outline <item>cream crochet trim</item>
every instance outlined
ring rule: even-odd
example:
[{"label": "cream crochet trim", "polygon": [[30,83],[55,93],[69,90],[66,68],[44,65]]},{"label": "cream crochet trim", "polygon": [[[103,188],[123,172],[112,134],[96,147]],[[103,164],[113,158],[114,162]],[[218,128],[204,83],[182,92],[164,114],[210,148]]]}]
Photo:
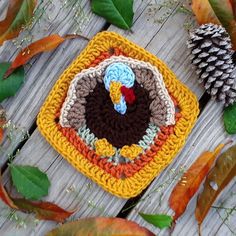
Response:
[{"label": "cream crochet trim", "polygon": [[[67,116],[74,103],[76,99],[76,86],[79,80],[85,77],[94,78],[104,76],[105,70],[110,64],[117,62],[121,62],[129,66],[133,69],[147,69],[151,70],[153,74],[153,78],[155,79],[157,92],[158,97],[162,103],[165,107],[165,119],[159,121],[158,125],[162,125],[166,126],[175,124],[175,109],[174,104],[164,84],[163,77],[156,67],[152,66],[149,62],[146,62],[122,56],[113,56],[110,58],[105,60],[95,67],[91,67],[83,70],[75,76],[70,85],[67,95],[66,99],[62,107],[59,122],[62,127],[70,127],[69,123],[67,119]],[[163,117],[163,110],[160,110],[160,117]],[[160,107],[157,105],[157,109]],[[138,82],[142,85],[140,81]],[[158,112],[158,109],[156,113]]]}]

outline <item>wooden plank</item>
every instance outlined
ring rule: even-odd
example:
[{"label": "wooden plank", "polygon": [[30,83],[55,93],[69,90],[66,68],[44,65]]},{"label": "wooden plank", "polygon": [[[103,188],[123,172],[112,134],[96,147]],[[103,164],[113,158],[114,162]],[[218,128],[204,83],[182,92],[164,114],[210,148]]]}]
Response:
[{"label": "wooden plank", "polygon": [[[49,53],[44,53],[36,57],[31,62],[31,68],[26,70],[26,82],[15,96],[3,102],[4,109],[6,108],[9,119],[13,122],[28,130],[32,125],[34,123],[39,110],[52,87],[59,76],[77,56],[80,53],[87,43],[86,41],[79,39],[69,40],[55,50]],[[58,33],[62,35],[73,33],[75,28],[71,19],[73,15],[66,11],[62,11],[60,16],[62,21],[55,19],[55,21],[50,27],[47,34]],[[103,28],[105,21],[93,14],[92,16],[81,34],[92,37]],[[2,48],[3,53],[0,53],[0,61],[10,60],[9,55],[12,55],[12,51],[16,50],[13,44],[9,46],[8,44]],[[90,6],[88,2],[84,0],[81,4],[85,13],[90,14]],[[0,168],[6,161],[6,157],[1,157],[0,162]],[[37,26],[33,29],[37,32]],[[44,36],[38,35],[39,38]]]},{"label": "wooden plank", "polygon": [[[9,118],[27,129],[32,126],[36,115],[45,98],[61,72],[67,67],[76,55],[77,55],[85,45],[87,43],[75,40],[66,43],[52,53],[45,53],[43,54],[33,61],[33,67],[27,73],[26,83],[14,98],[8,99],[3,105],[7,109]],[[180,54],[181,59],[186,57],[186,48],[182,46],[185,45],[185,39],[177,41],[173,35],[169,37],[173,39],[165,38],[166,32],[173,24],[173,20],[179,24],[174,28],[182,33],[184,38],[187,38],[187,34],[182,28],[185,18],[181,15],[175,15],[173,19],[167,21],[164,28],[162,25],[156,25],[148,21],[148,3],[143,2],[140,4],[136,4],[136,8],[135,21],[133,28],[133,34],[122,31],[113,26],[108,29],[110,30],[114,30],[120,33],[142,46],[148,45],[148,50],[161,57],[164,61],[169,60],[175,60],[176,54]],[[195,74],[191,73],[185,68],[190,68],[189,61],[188,59],[184,64],[178,62],[170,66],[176,74],[194,90],[200,96],[203,90],[197,85],[196,80],[188,80],[189,76],[196,78]],[[92,30],[96,32],[96,29],[102,27],[101,18],[96,18],[93,14],[95,24],[90,22],[88,29],[85,30],[84,35],[88,34]],[[72,31],[66,25],[58,33],[64,34]],[[5,48],[4,53],[0,54],[4,57],[11,55],[10,49]],[[177,44],[176,49],[178,51],[170,51],[171,49],[167,47],[170,42],[171,48],[173,44]],[[58,65],[58,57],[60,59],[62,52],[66,60]],[[155,49],[159,48],[159,51],[167,50],[162,58]],[[0,167],[6,160],[6,158],[1,158],[0,163]],[[161,9],[157,16],[158,17],[164,13]],[[48,32],[55,32],[53,26]],[[155,40],[157,34],[162,40]],[[152,47],[149,47],[150,43],[154,43]],[[94,33],[90,33],[91,37]],[[72,51],[77,53],[69,53]],[[36,97],[38,101],[34,101]],[[141,18],[139,14],[143,15]]]},{"label": "wooden plank", "polygon": [[[0,57],[1,61],[10,61],[14,58],[16,54],[19,50],[16,45],[13,44],[12,40],[9,40],[4,42],[3,46],[0,47]],[[42,23],[33,24],[32,35],[35,40],[40,38],[44,36],[42,35],[45,35],[45,31],[41,31],[40,32],[39,27],[42,27],[45,22],[45,21],[44,17],[40,17],[43,18],[39,21]],[[4,19],[6,14],[8,3],[8,1],[7,0],[3,0],[2,2],[1,0],[0,11],[0,19]],[[48,3],[50,2],[46,1],[42,0],[43,1],[38,1],[38,5],[37,5],[42,11],[47,12],[50,4]],[[53,12],[51,12],[51,16],[53,20],[58,9],[57,4]],[[21,38],[22,40],[22,35],[24,35],[25,34],[21,32],[19,35],[18,39]],[[44,16],[45,14],[41,15]]]},{"label": "wooden plank", "polygon": [[[170,185],[165,186],[164,191],[158,192],[154,192],[152,191],[162,184],[168,177],[172,169],[177,169],[177,170],[183,166],[189,167],[194,161],[203,151],[215,148],[218,144],[230,139],[236,140],[236,136],[228,136],[224,130],[222,119],[222,111],[223,107],[213,101],[210,101],[198,120],[196,125],[188,139],[186,144],[182,151],[175,159],[170,166],[163,171],[160,176],[155,179],[142,198],[147,200],[142,200],[132,211],[127,218],[135,221],[148,228],[159,235],[167,235],[168,229],[161,232],[142,220],[137,212],[153,213],[154,214],[162,213],[171,215],[173,212],[168,206],[168,200],[170,193],[177,181],[172,181]],[[184,215],[179,220],[172,235],[197,235],[197,224],[194,218],[195,200],[191,201]],[[215,210],[211,210],[202,226],[202,231],[203,235],[216,235],[216,233],[221,233],[218,235],[230,235],[226,228],[223,227],[219,229],[220,221],[219,217]],[[217,205],[226,198],[228,197],[228,193],[234,190],[235,191],[235,180],[222,194],[220,198],[214,203]],[[236,215],[234,215],[233,221],[236,220]],[[161,192],[163,192],[162,198],[160,199]],[[234,205],[236,204],[236,200],[234,197]],[[147,198],[149,194],[151,198]],[[232,187],[234,184],[234,189]]]},{"label": "wooden plank", "polygon": [[[78,208],[78,211],[75,216],[76,219],[81,216],[116,215],[118,210],[122,207],[125,202],[125,200],[110,195],[77,171],[60,156],[51,147],[41,135],[36,130],[31,138],[23,148],[14,163],[23,164],[27,164],[40,167],[39,168],[47,173],[52,184],[51,186],[49,195],[45,200],[54,202],[67,209],[73,210]],[[15,223],[0,217],[0,234],[6,232],[10,235],[16,233]],[[41,221],[39,225],[36,228],[37,235],[44,235],[47,231],[56,226],[56,223]],[[28,226],[27,228],[17,231],[17,235],[33,235],[34,228]],[[4,175],[4,183],[9,184],[9,175],[8,171]],[[74,187],[75,191],[67,192],[70,187]],[[21,216],[25,218],[27,216]]]},{"label": "wooden plank", "polygon": [[[79,173],[73,168],[60,156],[55,154],[55,153],[49,145],[41,136],[36,130],[29,140],[24,146],[21,152],[21,156],[15,161],[22,164],[26,163],[30,163],[36,165],[45,171],[46,169],[49,176],[56,179],[52,179],[53,184],[52,189],[50,195],[47,199],[51,200],[57,199],[60,205],[65,207],[74,203],[75,204],[83,207],[79,211],[77,216],[86,216],[101,215],[101,210],[97,211],[97,208],[92,209],[88,207],[87,201],[94,202],[94,204],[99,206],[104,205],[105,209],[104,215],[116,215],[123,206],[126,201],[113,196],[99,188],[97,185],[93,184],[95,186],[92,192],[86,192],[87,186],[91,181]],[[69,186],[73,183],[79,184],[75,186],[80,192],[84,193],[82,200],[89,199],[84,203],[80,204],[80,199],[76,198],[76,197],[69,199],[64,192],[65,188],[65,182]],[[8,221],[3,218],[0,222],[1,227],[0,232],[8,232],[10,233],[15,232],[14,223]],[[56,224],[42,222],[37,228],[37,232],[45,232]],[[33,234],[32,229],[27,229],[22,231],[23,235]],[[4,179],[6,182],[9,178],[7,171],[4,175]],[[45,150],[43,156],[39,155],[40,150]],[[141,4],[141,1],[136,1],[136,8]],[[36,150],[31,148],[34,146],[38,147]],[[30,156],[30,160],[26,158]],[[17,231],[18,235],[21,231]],[[61,196],[62,192],[63,194],[62,198]],[[66,176],[64,175],[66,172]],[[64,204],[67,203],[68,205]]]},{"label": "wooden plank", "polygon": [[[78,183],[77,187],[82,193],[86,192],[87,187],[86,187],[90,180],[84,177],[73,169],[70,165],[54,152],[50,146],[46,143],[38,133],[38,131],[35,131],[31,138],[24,146],[22,150],[21,155],[16,161],[22,164],[30,163],[38,166],[43,170],[47,170],[48,175],[52,178],[53,186],[50,195],[48,199],[56,202],[64,207],[79,205],[84,207],[84,210],[78,211],[78,216],[84,217],[96,214],[96,210],[92,210],[87,207],[87,204],[80,204],[77,198],[74,197],[68,198],[63,190],[68,186],[67,183]],[[137,12],[142,13],[139,17],[136,13],[135,17],[136,21],[134,25],[134,35],[126,35],[126,32],[122,34],[128,37],[134,37],[136,43],[141,45],[144,47],[149,45],[149,42],[152,42],[155,37],[160,34],[164,39],[165,32],[163,30],[170,21],[165,22],[163,25],[159,26],[159,30],[154,30],[152,34],[148,28],[150,26],[146,14],[148,9],[147,6],[148,3],[143,3],[145,8],[141,8],[141,1],[136,1]],[[29,121],[35,119],[35,115],[41,105],[41,100],[44,100],[49,89],[50,85],[54,83],[55,81],[48,84],[49,79],[45,80],[46,76],[44,74],[44,80],[40,80],[41,87],[44,81],[46,84],[44,88],[40,88],[39,85],[36,90],[32,84],[31,91],[27,93],[27,99],[20,104],[25,104],[23,108],[17,111],[22,114],[26,112],[28,114],[32,113],[32,117],[25,117]],[[123,206],[125,201],[112,196],[95,185],[93,193],[86,193],[83,195],[83,199],[91,199],[95,205],[103,205],[106,207],[108,201],[110,209],[105,208],[105,215],[116,215]],[[0,220],[0,232],[8,232],[13,234],[15,232],[14,223],[2,220]],[[40,232],[40,236],[42,234],[55,225],[50,223],[42,223],[36,228],[36,232]],[[44,97],[35,103],[36,108],[32,108],[30,99],[37,97],[38,100],[39,94]],[[172,50],[167,50],[170,60],[175,57],[176,52]],[[22,235],[26,235],[33,234],[32,229],[26,229],[22,231]],[[185,68],[180,64],[175,72],[183,73]],[[49,58],[40,57],[40,61],[39,65]],[[50,68],[56,67],[57,60],[50,66]],[[7,172],[4,176],[4,180],[7,181],[8,177]],[[41,65],[36,74],[41,74]],[[40,150],[44,150],[44,155],[39,155]],[[120,32],[114,27],[112,27],[108,30],[114,30]],[[164,49],[159,43],[155,46],[160,46],[160,50]],[[202,93],[203,92],[199,90],[198,94],[199,98]],[[146,44],[143,44],[143,38],[145,38]],[[28,107],[31,111],[23,110]],[[198,86],[195,84],[194,85],[197,91]],[[34,149],[31,147],[39,147],[41,148]],[[136,24],[138,24],[143,27],[137,27]],[[37,93],[37,89],[41,89],[39,93]],[[16,120],[22,120],[19,116]],[[149,30],[145,33],[144,29],[148,29]],[[167,37],[165,41],[166,43],[169,39]],[[177,27],[181,28],[182,24]],[[149,48],[151,52],[153,49]],[[21,231],[17,230],[19,234]]]},{"label": "wooden plank", "polygon": [[[164,22],[164,24],[153,23],[153,19],[149,20],[149,15],[148,15],[150,8],[148,4],[144,10],[141,17],[138,18],[132,28],[132,33],[128,32],[122,33],[122,30],[118,29],[114,26],[111,26],[108,30],[115,31],[122,34],[127,38],[134,42],[143,47],[164,61],[173,71],[179,79],[185,84],[200,98],[204,91],[201,86],[198,85],[197,80],[197,76],[195,72],[192,68],[189,58],[189,53],[186,44],[188,37],[188,33],[184,26],[187,16],[183,14],[179,14],[175,12],[180,5],[177,3],[180,1],[176,1],[173,12]],[[163,8],[155,14],[155,18],[160,19],[165,13],[167,9]],[[158,3],[160,4],[164,1],[160,1]]]},{"label": "wooden plank", "polygon": [[7,9],[7,1],[3,0],[4,1],[0,1],[0,21],[2,21],[5,17]]}]

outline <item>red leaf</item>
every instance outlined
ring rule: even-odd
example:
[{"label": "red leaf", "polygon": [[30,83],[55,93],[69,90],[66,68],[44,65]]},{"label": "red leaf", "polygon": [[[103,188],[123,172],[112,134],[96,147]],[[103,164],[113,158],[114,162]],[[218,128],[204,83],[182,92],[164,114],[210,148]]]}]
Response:
[{"label": "red leaf", "polygon": [[2,177],[0,172],[0,198],[5,204],[14,209],[18,209],[18,208],[14,203],[10,197],[2,184]]},{"label": "red leaf", "polygon": [[54,221],[61,222],[65,221],[65,219],[72,215],[75,212],[70,212],[65,210],[54,204],[49,202],[34,202],[24,199],[13,199],[14,204],[22,211],[31,212],[31,213],[35,213],[37,218],[39,219],[46,220],[50,220]]},{"label": "red leaf", "polygon": [[62,235],[66,236],[71,235],[79,235],[83,236],[90,235],[90,236],[97,235],[110,236],[108,235],[119,236],[154,236],[154,234],[145,228],[140,226],[136,223],[125,219],[117,218],[112,218],[99,217],[95,218],[91,218],[79,219],[78,221],[67,223],[54,229],[46,234],[46,236],[55,236]]},{"label": "red leaf", "polygon": [[7,71],[4,76],[4,78],[6,78],[17,68],[23,65],[27,62],[34,56],[40,53],[45,52],[51,51],[57,47],[67,39],[72,39],[80,37],[87,40],[89,39],[85,37],[80,35],[67,35],[63,37],[60,36],[56,34],[54,34],[41,39],[34,42],[27,47],[22,50],[21,51],[16,57],[14,61],[12,63],[10,67]]},{"label": "red leaf", "polygon": [[173,190],[169,199],[169,204],[170,206],[175,212],[174,220],[177,220],[184,212],[189,202],[193,196],[197,191],[200,185],[212,166],[216,158],[225,145],[226,144],[221,144],[212,152],[207,151],[201,154],[198,158],[190,167],[187,171],[182,177]]}]

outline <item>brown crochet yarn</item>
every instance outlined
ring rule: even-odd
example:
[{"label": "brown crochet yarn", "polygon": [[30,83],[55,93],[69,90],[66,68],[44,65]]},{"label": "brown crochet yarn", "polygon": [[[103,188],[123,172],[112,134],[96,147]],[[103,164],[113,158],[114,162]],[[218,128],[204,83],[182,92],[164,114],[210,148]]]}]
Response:
[{"label": "brown crochet yarn", "polygon": [[100,139],[105,137],[114,147],[120,148],[125,145],[129,145],[137,143],[141,140],[144,135],[149,123],[150,117],[150,111],[149,107],[152,100],[151,101],[149,97],[148,92],[137,83],[135,84],[134,89],[135,95],[137,99],[135,101],[132,105],[127,105],[127,110],[126,114],[122,115],[115,111],[114,106],[110,98],[109,93],[105,90],[104,84],[98,83],[97,84],[93,92],[86,97],[85,112],[86,125],[96,137]]}]

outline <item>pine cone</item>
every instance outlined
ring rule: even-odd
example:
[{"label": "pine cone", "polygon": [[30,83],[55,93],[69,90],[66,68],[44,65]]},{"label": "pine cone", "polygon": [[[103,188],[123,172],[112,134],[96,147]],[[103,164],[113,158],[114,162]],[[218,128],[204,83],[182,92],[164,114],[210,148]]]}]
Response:
[{"label": "pine cone", "polygon": [[236,82],[232,57],[233,52],[230,38],[227,32],[222,26],[216,25],[210,23],[202,25],[197,29],[194,32],[190,33],[190,38],[188,41],[188,47],[191,51],[191,56],[192,64],[198,67],[196,71],[199,76],[199,83],[203,83],[206,90],[212,97],[219,101],[221,101],[227,106],[235,102],[236,100]]}]

